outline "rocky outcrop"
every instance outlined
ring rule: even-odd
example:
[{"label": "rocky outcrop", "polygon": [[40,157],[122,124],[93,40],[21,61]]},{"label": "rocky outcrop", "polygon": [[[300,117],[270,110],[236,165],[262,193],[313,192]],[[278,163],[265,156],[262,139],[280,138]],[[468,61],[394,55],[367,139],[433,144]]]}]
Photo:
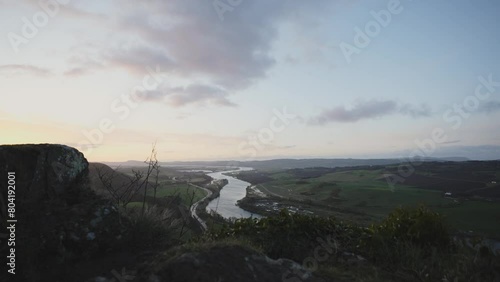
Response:
[{"label": "rocky outcrop", "polygon": [[[99,236],[102,232],[103,221],[113,213],[112,208],[95,196],[88,184],[88,163],[84,156],[76,149],[61,145],[39,144],[41,145],[16,145],[0,146],[0,186],[1,224],[5,224],[5,218],[16,219],[16,267],[19,271],[17,278],[21,277],[27,281],[45,281],[39,277],[63,277],[67,275],[65,268],[70,262],[91,256],[100,248]],[[8,194],[15,194],[15,213],[7,212]],[[15,190],[8,186],[7,178],[9,173],[15,173]],[[2,255],[2,266],[6,257]],[[2,242],[0,248],[7,246]],[[1,234],[6,229],[2,227]],[[1,254],[7,253],[2,249]]]},{"label": "rocky outcrop", "polygon": [[[8,172],[15,172],[17,186],[16,195],[16,199],[23,202],[23,206],[29,203],[34,203],[49,199],[54,199],[77,200],[78,196],[84,188],[89,188],[82,185],[88,173],[88,163],[82,153],[75,149],[61,145],[55,145],[44,144],[40,145],[24,145],[0,146],[0,172],[5,178]],[[2,191],[6,191],[6,181],[1,181]]]},{"label": "rocky outcrop", "polygon": [[300,265],[290,260],[284,259],[274,260],[249,248],[238,245],[221,245],[198,250],[189,251],[183,250],[177,255],[163,262],[153,263],[149,270],[143,271],[139,278],[139,281],[157,282],[170,281],[201,281],[208,282],[229,281],[248,282],[301,281],[306,282],[325,281],[314,276]]}]

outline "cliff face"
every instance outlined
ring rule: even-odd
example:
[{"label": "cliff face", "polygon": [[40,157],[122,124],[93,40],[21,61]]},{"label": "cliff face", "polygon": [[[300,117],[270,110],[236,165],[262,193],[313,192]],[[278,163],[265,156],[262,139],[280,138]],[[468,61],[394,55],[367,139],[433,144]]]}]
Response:
[{"label": "cliff face", "polygon": [[[88,163],[84,156],[76,149],[61,145],[40,144],[42,145],[16,145],[0,146],[0,204],[1,226],[0,233],[5,233],[6,227],[14,223],[15,229],[15,263],[11,265],[17,270],[16,278],[22,278],[28,281],[41,281],[39,277],[43,276],[56,277],[60,275],[64,276],[65,266],[68,262],[74,261],[90,254],[98,248],[95,237],[99,229],[95,219],[102,214],[103,205],[91,190],[88,184]],[[2,255],[1,264],[5,265],[6,258],[3,254],[12,252],[5,242],[1,242],[0,246]],[[14,219],[18,222],[7,223],[7,219]]]}]

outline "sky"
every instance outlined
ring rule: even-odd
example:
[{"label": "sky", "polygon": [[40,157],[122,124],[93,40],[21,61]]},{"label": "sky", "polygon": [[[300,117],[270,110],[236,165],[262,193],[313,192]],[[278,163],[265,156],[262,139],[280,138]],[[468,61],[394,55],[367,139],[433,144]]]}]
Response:
[{"label": "sky", "polygon": [[498,30],[500,2],[493,0],[458,0],[454,1],[406,0],[357,1],[335,0],[300,1],[254,0],[176,1],[80,0],[0,1],[0,144],[55,143],[76,147],[91,161],[121,161],[146,159],[154,143],[161,161],[196,160],[245,160],[283,158],[405,158],[416,155],[430,157],[464,157],[481,160],[500,158],[500,34]]}]

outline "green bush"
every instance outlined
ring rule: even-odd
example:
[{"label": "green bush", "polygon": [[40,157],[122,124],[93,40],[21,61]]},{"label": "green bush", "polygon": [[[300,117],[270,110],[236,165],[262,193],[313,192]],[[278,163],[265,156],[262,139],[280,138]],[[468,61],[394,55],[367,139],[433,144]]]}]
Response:
[{"label": "green bush", "polygon": [[282,210],[279,215],[260,219],[238,219],[234,223],[216,231],[209,232],[207,235],[210,239],[217,240],[224,238],[240,238],[248,240],[260,248],[268,255],[273,258],[286,258],[300,261],[311,254],[315,247],[319,246],[323,242],[328,244],[338,253],[340,248],[344,248],[356,245],[362,232],[361,228],[343,223],[338,221],[333,217],[320,217],[296,214],[291,214],[286,210]]},{"label": "green bush", "polygon": [[383,240],[389,240],[395,242],[410,242],[419,246],[425,246],[441,248],[445,248],[449,246],[451,242],[448,228],[445,223],[443,217],[438,213],[432,211],[422,206],[415,208],[398,208],[389,214],[385,220],[378,225],[373,225],[370,229],[374,237],[378,237]]},{"label": "green bush", "polygon": [[[453,244],[446,225],[442,216],[424,207],[416,208],[400,208],[393,211],[381,223],[373,225],[369,228],[362,227],[339,221],[332,217],[325,218],[298,214],[290,214],[286,209],[276,216],[259,219],[240,219],[217,230],[211,230],[201,239],[207,242],[223,242],[229,240],[241,240],[256,247],[272,258],[288,258],[300,263],[307,257],[312,257],[316,247],[328,244],[333,250],[327,260],[322,262],[320,268],[323,274],[332,273],[332,280],[340,272],[345,271],[363,277],[362,281],[495,281],[500,275],[495,269],[500,269],[500,261],[492,256],[476,254],[473,250],[458,247]],[[357,266],[350,263],[345,257],[346,252],[362,256],[368,260]],[[376,278],[373,273],[378,273],[380,279]]]}]

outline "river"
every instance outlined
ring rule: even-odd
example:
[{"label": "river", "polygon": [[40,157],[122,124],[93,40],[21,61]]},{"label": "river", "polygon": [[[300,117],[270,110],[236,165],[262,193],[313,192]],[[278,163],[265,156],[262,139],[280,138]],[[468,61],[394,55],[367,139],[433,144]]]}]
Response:
[{"label": "river", "polygon": [[249,212],[241,208],[236,205],[237,201],[245,197],[246,195],[246,188],[252,184],[249,183],[223,174],[238,171],[243,171],[252,170],[254,168],[242,167],[238,170],[225,171],[210,173],[206,174],[214,179],[228,179],[228,184],[223,187],[220,193],[220,196],[209,203],[206,210],[209,212],[213,210],[225,218],[250,218],[248,217],[260,218],[261,216],[257,214]]}]

